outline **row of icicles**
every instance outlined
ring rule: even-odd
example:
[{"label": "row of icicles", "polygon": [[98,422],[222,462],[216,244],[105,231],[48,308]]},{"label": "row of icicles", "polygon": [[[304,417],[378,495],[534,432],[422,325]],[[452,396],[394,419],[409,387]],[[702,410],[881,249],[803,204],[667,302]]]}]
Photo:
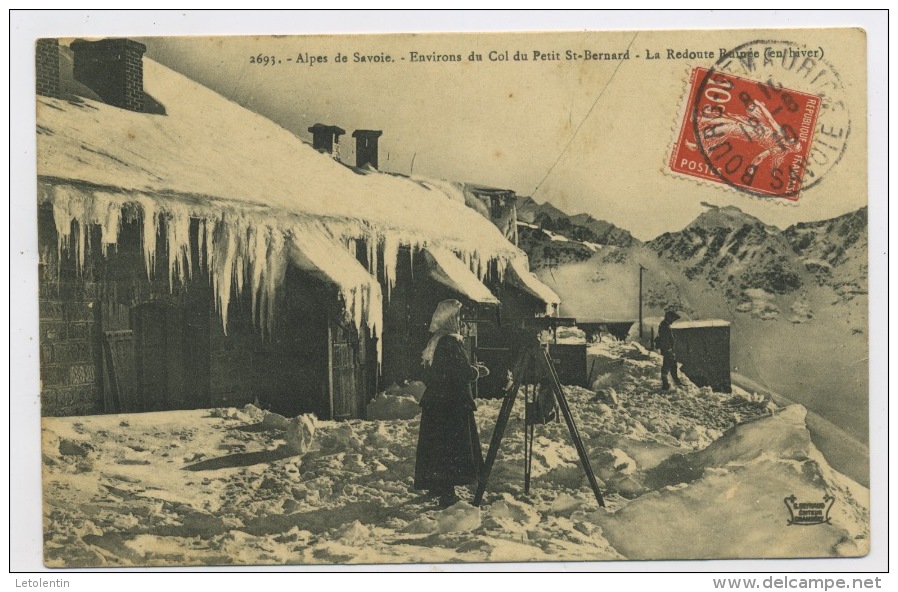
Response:
[{"label": "row of icicles", "polygon": [[[427,246],[428,241],[395,233],[378,233],[369,227],[335,224],[333,229],[318,219],[305,219],[298,216],[273,216],[262,210],[189,205],[177,200],[159,200],[148,196],[84,190],[66,185],[42,186],[44,196],[52,202],[59,254],[74,251],[79,269],[83,271],[90,233],[82,230],[92,225],[99,226],[103,256],[118,242],[123,214],[141,223],[141,241],[147,278],[152,280],[156,266],[157,238],[163,229],[166,244],[169,287],[173,291],[177,281],[183,283],[194,274],[190,235],[191,219],[199,222],[197,262],[209,275],[223,329],[227,334],[229,304],[233,293],[239,295],[250,289],[253,320],[263,337],[272,333],[275,321],[275,298],[284,281],[288,263],[325,274],[338,288],[347,314],[358,331],[364,323],[371,336],[377,338],[379,361],[383,313],[381,288],[377,280],[378,268],[382,271],[387,300],[395,286],[397,261],[401,247],[407,246],[412,257],[415,251]],[[478,278],[484,280],[491,265],[475,251],[458,254]],[[363,240],[366,249],[367,271],[355,258],[357,240]],[[496,269],[501,276],[507,261],[497,257]],[[72,234],[73,221],[79,232]]]}]

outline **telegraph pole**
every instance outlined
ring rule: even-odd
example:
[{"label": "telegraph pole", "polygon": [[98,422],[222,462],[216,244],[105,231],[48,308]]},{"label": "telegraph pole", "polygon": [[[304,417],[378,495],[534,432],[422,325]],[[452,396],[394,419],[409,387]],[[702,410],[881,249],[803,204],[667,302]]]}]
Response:
[{"label": "telegraph pole", "polygon": [[638,306],[639,310],[638,312],[639,334],[640,341],[642,341],[644,335],[643,334],[643,273],[646,269],[639,263],[639,295]]}]

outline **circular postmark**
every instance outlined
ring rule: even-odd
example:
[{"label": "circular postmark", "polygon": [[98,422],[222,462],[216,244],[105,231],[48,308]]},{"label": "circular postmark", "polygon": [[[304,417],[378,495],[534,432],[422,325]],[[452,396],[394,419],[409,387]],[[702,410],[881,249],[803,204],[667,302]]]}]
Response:
[{"label": "circular postmark", "polygon": [[824,48],[810,48],[784,40],[759,40],[746,43],[724,53],[710,68],[694,68],[688,111],[694,143],[704,162],[707,179],[720,181],[739,191],[763,198],[776,197],[796,201],[801,193],[818,185],[843,156],[850,133],[851,121],[843,85],[838,73],[824,58]]}]

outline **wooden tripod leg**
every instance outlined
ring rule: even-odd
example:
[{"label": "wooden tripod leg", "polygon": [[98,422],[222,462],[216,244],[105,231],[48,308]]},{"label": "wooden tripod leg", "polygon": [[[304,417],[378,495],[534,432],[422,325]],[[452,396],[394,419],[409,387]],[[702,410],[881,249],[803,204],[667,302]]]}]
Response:
[{"label": "wooden tripod leg", "polygon": [[490,446],[478,483],[477,490],[472,504],[478,507],[481,503],[491,471],[497,456],[500,445],[514,404],[527,366],[528,353],[523,351],[513,370],[513,379],[511,389],[505,396],[497,421],[492,434]]},{"label": "wooden tripod leg", "polygon": [[570,408],[554,367],[548,356],[548,352],[543,349],[538,357],[539,361],[550,378],[555,396],[567,424],[572,439],[594,494],[600,507],[605,507],[605,503],[589,461],[587,453],[572,415]]},{"label": "wooden tripod leg", "polygon": [[525,390],[525,415],[524,434],[525,438],[524,447],[524,493],[529,496],[531,476],[533,443],[535,427],[530,416],[531,403],[529,389]]}]

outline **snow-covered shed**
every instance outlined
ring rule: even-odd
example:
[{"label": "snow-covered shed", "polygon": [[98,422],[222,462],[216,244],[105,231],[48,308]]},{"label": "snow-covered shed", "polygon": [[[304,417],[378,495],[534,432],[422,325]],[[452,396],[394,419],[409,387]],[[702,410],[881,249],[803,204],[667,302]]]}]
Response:
[{"label": "snow-covered shed", "polygon": [[[42,410],[47,416],[243,404],[257,398],[286,413],[313,411],[323,417],[361,417],[382,368],[392,364],[390,341],[411,350],[404,328],[390,324],[400,307],[390,304],[406,289],[405,308],[424,318],[431,303],[414,298],[403,283],[405,273],[475,305],[492,306],[499,302],[482,282],[508,279],[544,299],[553,299],[529,273],[525,255],[487,218],[471,207],[459,185],[377,172],[370,163],[363,168],[345,166],[325,151],[315,150],[287,130],[144,56],[145,46],[125,38],[63,44],[51,39],[38,41],[37,137],[40,268]],[[443,295],[419,284],[413,294]]]},{"label": "snow-covered shed", "polygon": [[675,341],[675,352],[682,371],[697,387],[709,386],[716,392],[731,393],[730,342],[730,323],[724,320],[714,319],[679,321],[671,325]]}]

